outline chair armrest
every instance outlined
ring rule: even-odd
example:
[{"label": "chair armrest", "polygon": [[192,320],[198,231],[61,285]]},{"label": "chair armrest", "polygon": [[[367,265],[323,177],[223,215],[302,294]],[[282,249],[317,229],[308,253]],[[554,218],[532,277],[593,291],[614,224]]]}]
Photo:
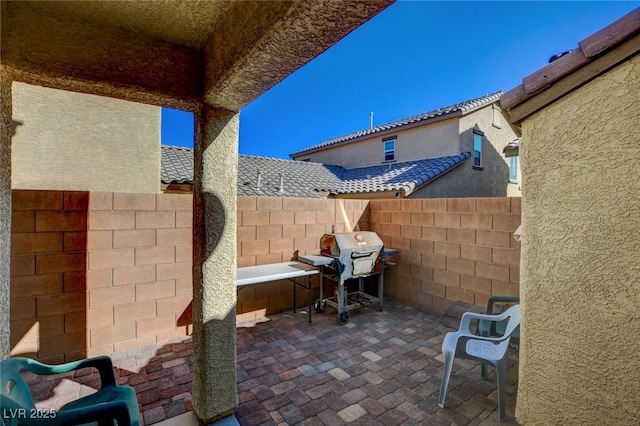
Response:
[{"label": "chair armrest", "polygon": [[492,295],[488,299],[486,314],[493,314],[493,308],[495,303],[501,303],[499,302],[508,303],[519,303],[520,299],[519,296]]},{"label": "chair armrest", "polygon": [[100,374],[102,387],[116,384],[115,374],[113,368],[112,360],[107,356],[99,356],[97,357],[89,358],[56,365],[50,365],[41,363],[32,359],[28,359],[22,367],[27,370],[39,375],[49,375],[65,373],[82,368],[95,367]]},{"label": "chair armrest", "polygon": [[498,322],[503,320],[510,316],[510,313],[505,312],[496,315],[488,314],[483,314],[472,312],[465,312],[462,316],[460,324],[459,331],[463,332],[467,334],[475,336],[475,334],[471,332],[470,325],[473,320],[484,320],[492,322]]}]

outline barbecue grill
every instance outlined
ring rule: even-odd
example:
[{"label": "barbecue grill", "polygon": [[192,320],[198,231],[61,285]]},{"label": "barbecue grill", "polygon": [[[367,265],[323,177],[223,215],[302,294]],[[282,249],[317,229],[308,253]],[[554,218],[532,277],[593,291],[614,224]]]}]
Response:
[{"label": "barbecue grill", "polygon": [[[377,303],[382,311],[383,295],[383,242],[375,232],[359,232],[324,234],[320,241],[321,256],[301,256],[300,260],[307,263],[321,267],[320,299],[315,304],[315,310],[322,313],[327,305],[337,310],[337,320],[339,324],[346,324],[349,320],[351,310]],[[378,274],[378,295],[374,296],[364,292],[364,278]],[[336,282],[336,289],[332,297],[324,298],[324,277]],[[358,279],[358,291],[348,292],[344,282],[350,279]]]}]

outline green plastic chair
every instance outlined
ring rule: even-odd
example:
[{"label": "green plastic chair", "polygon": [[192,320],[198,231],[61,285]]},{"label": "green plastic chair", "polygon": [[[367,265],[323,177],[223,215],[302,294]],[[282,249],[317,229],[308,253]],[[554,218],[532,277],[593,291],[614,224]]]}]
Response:
[{"label": "green plastic chair", "polygon": [[[13,357],[0,362],[0,372],[1,420],[6,426],[23,425],[77,425],[97,422],[98,426],[115,425],[122,426],[127,425],[136,426],[140,424],[138,404],[134,389],[129,386],[121,386],[117,384],[111,359],[106,355],[57,365],[47,365],[29,358]],[[29,371],[38,375],[50,375],[64,373],[91,366],[98,370],[101,380],[101,388],[95,393],[67,403],[54,413],[48,413],[50,418],[41,418],[43,413],[35,409],[34,401],[28,386],[20,374],[21,371]]]},{"label": "green plastic chair", "polygon": [[[504,336],[508,321],[506,320],[497,322],[495,321],[479,320],[477,327],[477,334],[484,337],[500,337]],[[494,309],[496,303],[513,304],[518,304],[520,301],[519,296],[491,295],[488,299],[486,314],[493,315],[503,313],[500,311],[496,312]],[[520,327],[518,326],[511,334],[511,343],[512,343],[519,347],[520,335]],[[486,364],[482,362],[481,369],[481,376],[483,379],[487,379],[487,371]]]}]

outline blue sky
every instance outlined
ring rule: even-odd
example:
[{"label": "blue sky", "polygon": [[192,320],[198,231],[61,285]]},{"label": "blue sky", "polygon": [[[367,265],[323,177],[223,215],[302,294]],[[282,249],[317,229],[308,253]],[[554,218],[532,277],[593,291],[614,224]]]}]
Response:
[{"label": "blue sky", "polygon": [[[241,110],[239,153],[284,158],[294,151],[343,135],[369,127],[370,112],[374,112],[374,124],[378,125],[501,90],[507,91],[522,83],[522,78],[545,66],[551,55],[577,47],[578,42],[640,6],[640,2],[455,2],[399,1],[389,7]],[[193,147],[193,121],[191,114],[172,110],[162,110],[162,144]]]}]

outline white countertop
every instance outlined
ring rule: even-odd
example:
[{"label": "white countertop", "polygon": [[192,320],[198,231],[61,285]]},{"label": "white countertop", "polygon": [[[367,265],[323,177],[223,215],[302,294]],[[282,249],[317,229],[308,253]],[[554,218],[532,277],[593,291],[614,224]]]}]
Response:
[{"label": "white countertop", "polygon": [[252,284],[301,277],[318,274],[319,272],[317,268],[297,261],[286,262],[237,268],[237,278],[236,282],[238,287]]},{"label": "white countertop", "polygon": [[331,264],[335,262],[335,258],[324,256],[317,254],[319,255],[309,255],[299,256],[298,260],[304,263],[315,266],[323,266]]}]

